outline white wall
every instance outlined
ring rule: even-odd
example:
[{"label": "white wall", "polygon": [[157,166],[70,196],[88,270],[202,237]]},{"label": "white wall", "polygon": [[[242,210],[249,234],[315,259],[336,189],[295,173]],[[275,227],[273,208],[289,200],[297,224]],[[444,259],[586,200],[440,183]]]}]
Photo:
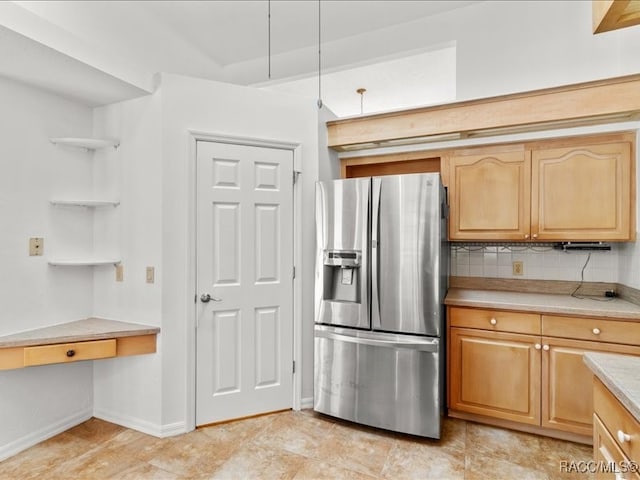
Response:
[{"label": "white wall", "polygon": [[163,341],[162,392],[162,418],[165,425],[184,420],[187,407],[185,403],[187,383],[187,358],[192,352],[187,340],[188,317],[193,309],[193,292],[186,289],[192,280],[188,275],[189,254],[190,250],[189,201],[192,188],[189,169],[189,129],[224,135],[251,137],[301,143],[302,147],[302,219],[303,264],[297,266],[302,275],[303,288],[302,311],[303,359],[302,372],[304,397],[312,396],[313,340],[313,292],[314,270],[313,260],[314,232],[314,184],[318,175],[318,145],[317,108],[314,101],[307,101],[277,93],[172,75],[162,75],[163,138],[162,261],[163,271],[162,294],[162,334],[172,342]]},{"label": "white wall", "polygon": [[[119,245],[124,267],[124,282],[117,284],[112,268],[95,273],[95,315],[160,326],[159,354],[95,362],[95,411],[97,416],[158,435],[177,433],[189,428],[193,399],[189,398],[189,368],[193,358],[193,281],[190,270],[193,235],[190,213],[193,188],[189,130],[225,135],[292,142],[302,144],[302,206],[303,264],[297,267],[302,276],[303,397],[312,397],[313,337],[313,244],[314,184],[318,176],[318,115],[315,100],[306,100],[277,93],[173,75],[162,75],[159,88],[153,96],[96,109],[94,117],[95,134],[120,137],[122,146],[116,151],[106,151],[95,173],[96,191],[118,191],[122,204],[117,210],[95,217],[97,248],[106,249]],[[145,266],[156,266],[156,284],[144,284]]]},{"label": "white wall", "polygon": [[431,31],[429,35],[453,35],[457,42],[458,63],[457,68],[457,93],[460,100],[535,89],[611,77],[640,72],[640,57],[637,53],[637,47],[640,43],[640,29],[631,28],[595,35],[591,34],[592,16],[592,1],[563,0],[559,1],[488,1],[460,10],[462,17],[455,19],[455,12],[447,16],[447,22],[440,23],[439,34]]},{"label": "white wall", "polygon": [[[97,269],[94,278],[94,316],[161,327],[162,296],[161,239],[162,170],[160,93],[151,96],[94,109],[94,135],[118,138],[122,142],[117,150],[109,149],[97,152],[94,176],[95,194],[120,200],[120,206],[96,212],[94,220],[96,250],[113,253],[121,258],[124,274],[123,282],[116,282],[114,268]],[[94,362],[94,416],[156,435],[163,435],[161,416],[161,361],[165,336],[161,333],[158,337],[158,354],[119,358]],[[156,268],[154,284],[146,284],[145,270],[148,265]]]},{"label": "white wall", "polygon": [[[49,137],[90,136],[92,119],[90,109],[42,91],[0,78],[0,206],[0,306],[0,335],[86,318],[92,314],[93,289],[91,268],[50,267],[47,263],[48,256],[90,251],[92,247],[92,215],[83,209],[54,207],[48,203],[53,196],[68,197],[91,191],[93,164],[90,154],[82,150],[58,147],[49,142]],[[89,417],[92,403],[92,368],[90,362],[80,362],[72,365],[36,367],[0,372],[0,460],[10,454]],[[28,257],[28,237],[44,236],[45,255],[41,257]]]}]

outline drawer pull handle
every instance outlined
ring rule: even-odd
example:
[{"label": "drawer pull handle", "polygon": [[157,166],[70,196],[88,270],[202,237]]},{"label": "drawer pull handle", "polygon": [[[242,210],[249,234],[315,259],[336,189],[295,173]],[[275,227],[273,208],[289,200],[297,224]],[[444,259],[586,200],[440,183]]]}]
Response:
[{"label": "drawer pull handle", "polygon": [[496,325],[497,324],[497,320],[495,318],[491,318],[490,320],[490,324],[492,325]]},{"label": "drawer pull handle", "polygon": [[534,346],[534,347],[536,350],[540,350],[541,348],[541,344],[537,343]]},{"label": "drawer pull handle", "polygon": [[618,430],[617,433],[617,437],[620,443],[630,442],[631,438],[632,437],[628,434],[627,434],[621,430]]},{"label": "drawer pull handle", "polygon": [[550,347],[551,346],[544,344],[546,345],[542,345],[544,346],[542,347],[544,351],[549,351]]},{"label": "drawer pull handle", "polygon": [[75,356],[76,353],[75,350],[71,349],[67,351],[66,354],[67,357],[71,357]]},{"label": "drawer pull handle", "polygon": [[598,335],[602,332],[601,331],[600,329],[596,327],[597,328],[593,328],[592,332],[594,335]]}]

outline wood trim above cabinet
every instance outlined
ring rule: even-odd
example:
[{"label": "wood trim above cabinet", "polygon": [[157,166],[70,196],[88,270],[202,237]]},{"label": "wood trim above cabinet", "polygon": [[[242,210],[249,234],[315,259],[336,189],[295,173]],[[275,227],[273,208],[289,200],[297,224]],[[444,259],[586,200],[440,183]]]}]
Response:
[{"label": "wood trim above cabinet", "polygon": [[636,0],[592,0],[592,11],[593,33],[596,34],[632,26],[640,24],[640,2]]},{"label": "wood trim above cabinet", "polygon": [[538,131],[547,129],[619,121],[634,120],[640,113],[640,75],[632,75],[501,96],[387,113],[362,116],[327,122],[328,140],[329,147],[339,151],[352,150],[391,145],[395,142],[412,140],[416,143],[440,140],[445,136],[457,139],[473,136],[493,135],[523,131]]}]

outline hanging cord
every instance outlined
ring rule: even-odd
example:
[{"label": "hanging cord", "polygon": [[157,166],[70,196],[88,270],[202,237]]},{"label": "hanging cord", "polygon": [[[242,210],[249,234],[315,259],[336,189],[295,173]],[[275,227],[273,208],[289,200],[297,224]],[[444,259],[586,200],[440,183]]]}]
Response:
[{"label": "hanging cord", "polygon": [[587,299],[599,301],[610,301],[614,298],[600,298],[593,296],[583,296],[577,294],[578,290],[583,286],[584,280],[584,272],[590,260],[591,256],[591,251],[588,255],[586,260],[582,268],[581,273],[581,279],[578,285],[570,295],[575,298],[580,299]]},{"label": "hanging cord", "polygon": [[271,0],[268,0],[268,78],[271,79]]},{"label": "hanging cord", "polygon": [[577,295],[578,290],[583,286],[584,280],[584,272],[589,262],[591,257],[591,253],[589,253],[581,271],[581,279],[579,284],[578,285],[571,294],[571,296],[577,298],[582,299],[586,298],[585,297]]},{"label": "hanging cord", "polygon": [[321,80],[321,0],[318,0],[318,97],[317,104],[319,109],[321,109],[323,105],[322,99]]}]

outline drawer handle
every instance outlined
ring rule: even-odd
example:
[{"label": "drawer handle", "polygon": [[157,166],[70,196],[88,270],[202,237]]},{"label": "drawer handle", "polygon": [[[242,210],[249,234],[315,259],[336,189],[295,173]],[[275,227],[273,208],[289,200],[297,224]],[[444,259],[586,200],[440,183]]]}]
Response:
[{"label": "drawer handle", "polygon": [[537,343],[534,346],[534,347],[536,350],[540,350],[541,348],[541,344]]},{"label": "drawer handle", "polygon": [[497,324],[497,320],[495,318],[491,318],[490,320],[490,324],[492,325],[496,325]]},{"label": "drawer handle", "polygon": [[631,438],[632,437],[628,434],[627,434],[621,430],[618,430],[617,433],[617,437],[620,443],[630,442]]},{"label": "drawer handle", "polygon": [[601,332],[601,331],[598,327],[592,329],[592,333],[595,335],[599,335]]},{"label": "drawer handle", "polygon": [[71,349],[67,351],[66,354],[67,357],[71,357],[75,356],[76,353],[75,350]]},{"label": "drawer handle", "polygon": [[542,347],[544,351],[549,351],[550,347],[549,345],[545,344],[546,345],[542,345],[544,346]]}]

